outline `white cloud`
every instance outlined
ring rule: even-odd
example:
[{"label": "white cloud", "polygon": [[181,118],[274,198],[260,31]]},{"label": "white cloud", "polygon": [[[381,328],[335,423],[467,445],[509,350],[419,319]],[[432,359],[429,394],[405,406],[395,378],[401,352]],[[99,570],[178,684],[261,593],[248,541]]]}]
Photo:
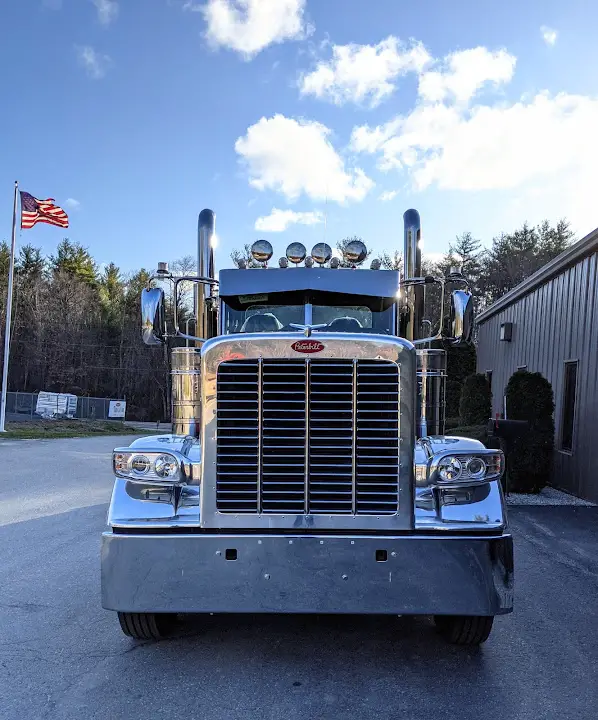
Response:
[{"label": "white cloud", "polygon": [[391,191],[385,191],[379,196],[379,200],[383,202],[387,202],[392,200],[393,199],[398,195],[398,191],[397,190],[393,190]]},{"label": "white cloud", "polygon": [[288,118],[280,113],[270,118],[263,117],[255,124],[248,128],[246,135],[237,139],[235,149],[247,166],[251,185],[260,190],[273,190],[280,193],[290,200],[295,200],[303,194],[316,201],[330,200],[338,203],[363,200],[375,183],[359,168],[349,169],[329,140],[330,130],[318,122]]},{"label": "white cloud", "polygon": [[423,259],[428,262],[436,264],[445,259],[446,253],[442,252],[423,252]]},{"label": "white cloud", "polygon": [[319,211],[305,212],[297,212],[290,210],[282,210],[274,207],[269,215],[260,217],[255,221],[255,229],[259,231],[270,232],[284,232],[292,225],[299,224],[308,225],[315,225],[324,222],[324,217],[323,213]]},{"label": "white cloud", "polygon": [[117,18],[119,7],[117,0],[92,0],[97,10],[97,14],[99,22],[104,25],[108,25]]},{"label": "white cloud", "polygon": [[339,105],[349,102],[362,103],[366,102],[373,108],[394,91],[397,78],[411,72],[419,73],[433,60],[421,43],[412,43],[408,46],[403,45],[396,37],[390,36],[376,45],[363,45],[353,44],[332,46],[332,59],[319,62],[313,71],[302,75],[300,79],[300,90],[303,95],[313,95],[321,99],[327,99]]},{"label": "white cloud", "polygon": [[541,34],[543,39],[546,44],[550,46],[554,46],[557,40],[558,36],[558,31],[547,26],[542,25],[540,29]]},{"label": "white cloud", "polygon": [[79,62],[86,70],[89,76],[95,79],[100,79],[105,76],[107,71],[113,63],[109,56],[100,54],[92,46],[76,46],[76,50]]},{"label": "white cloud", "polygon": [[553,96],[546,92],[510,105],[487,106],[477,105],[464,112],[441,104],[419,105],[412,113],[372,130],[366,127],[355,128],[352,140],[354,149],[381,154],[380,165],[385,170],[396,168],[408,171],[417,189],[424,189],[435,183],[440,189],[461,190],[486,190],[511,189],[550,178],[560,181],[564,174],[583,172],[595,167],[598,160],[598,139],[594,130],[598,123],[598,100],[564,93]]},{"label": "white cloud", "polygon": [[[210,43],[216,47],[220,46],[236,51],[249,59],[271,44],[305,37],[307,31],[304,24],[303,16],[306,0],[207,0],[206,4],[201,8],[207,23],[206,37]],[[195,10],[194,3],[187,2],[187,9]]]},{"label": "white cloud", "polygon": [[69,208],[75,210],[79,208],[81,204],[79,201],[73,198],[69,198],[65,201],[65,205]]},{"label": "white cloud", "polygon": [[421,74],[419,82],[419,94],[426,102],[438,102],[450,99],[460,103],[468,103],[471,99],[483,86],[490,84],[497,86],[509,82],[512,78],[515,68],[516,58],[505,50],[492,52],[483,46],[452,53],[445,58],[441,69],[428,71]]}]

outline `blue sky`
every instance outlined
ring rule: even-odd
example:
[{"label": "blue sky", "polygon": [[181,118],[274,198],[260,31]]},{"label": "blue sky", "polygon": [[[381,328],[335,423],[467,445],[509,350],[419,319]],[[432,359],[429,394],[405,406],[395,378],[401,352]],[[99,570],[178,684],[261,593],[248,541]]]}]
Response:
[{"label": "blue sky", "polygon": [[[228,267],[231,248],[267,236],[279,256],[293,239],[310,244],[357,234],[376,250],[402,247],[402,211],[413,206],[421,211],[426,252],[442,253],[456,234],[468,230],[488,244],[493,235],[523,223],[567,216],[580,237],[598,225],[594,186],[598,156],[598,49],[594,38],[598,9],[581,0],[476,1],[322,0],[5,0],[0,10],[0,79],[3,101],[0,111],[0,238],[9,238],[13,181],[38,197],[54,197],[71,215],[70,238],[86,245],[101,264],[113,261],[128,270],[195,253],[197,213],[206,206],[217,211],[218,267]],[[40,225],[18,237],[52,253],[64,232]]]}]

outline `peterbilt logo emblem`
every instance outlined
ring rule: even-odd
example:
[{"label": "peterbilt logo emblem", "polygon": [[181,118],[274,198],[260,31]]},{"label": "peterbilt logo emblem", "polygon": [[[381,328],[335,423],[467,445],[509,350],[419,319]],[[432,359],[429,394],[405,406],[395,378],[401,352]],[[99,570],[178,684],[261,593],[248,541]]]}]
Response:
[{"label": "peterbilt logo emblem", "polygon": [[310,340],[303,340],[301,341],[297,341],[291,345],[292,349],[298,352],[310,354],[320,352],[325,348],[324,344],[318,341]]}]

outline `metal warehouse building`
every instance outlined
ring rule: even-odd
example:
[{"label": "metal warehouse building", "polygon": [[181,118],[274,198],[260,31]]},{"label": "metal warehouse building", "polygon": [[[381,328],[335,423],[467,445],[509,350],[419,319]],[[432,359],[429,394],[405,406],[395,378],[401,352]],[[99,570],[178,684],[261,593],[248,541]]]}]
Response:
[{"label": "metal warehouse building", "polygon": [[552,484],[585,499],[598,502],[598,473],[595,466],[598,449],[598,228],[568,249],[480,314],[478,318],[478,345],[477,364],[478,372],[487,374],[491,382],[493,397],[493,413],[503,412],[504,391],[511,376],[518,368],[540,373],[551,382],[555,401],[555,447]]}]

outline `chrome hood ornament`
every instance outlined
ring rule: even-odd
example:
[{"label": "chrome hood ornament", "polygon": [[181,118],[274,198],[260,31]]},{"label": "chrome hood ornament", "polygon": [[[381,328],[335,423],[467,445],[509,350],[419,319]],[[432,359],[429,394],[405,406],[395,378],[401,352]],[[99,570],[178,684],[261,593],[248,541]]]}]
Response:
[{"label": "chrome hood ornament", "polygon": [[297,324],[291,323],[290,326],[291,327],[298,330],[303,330],[305,337],[310,337],[313,330],[320,329],[327,327],[327,323],[321,324]]}]

